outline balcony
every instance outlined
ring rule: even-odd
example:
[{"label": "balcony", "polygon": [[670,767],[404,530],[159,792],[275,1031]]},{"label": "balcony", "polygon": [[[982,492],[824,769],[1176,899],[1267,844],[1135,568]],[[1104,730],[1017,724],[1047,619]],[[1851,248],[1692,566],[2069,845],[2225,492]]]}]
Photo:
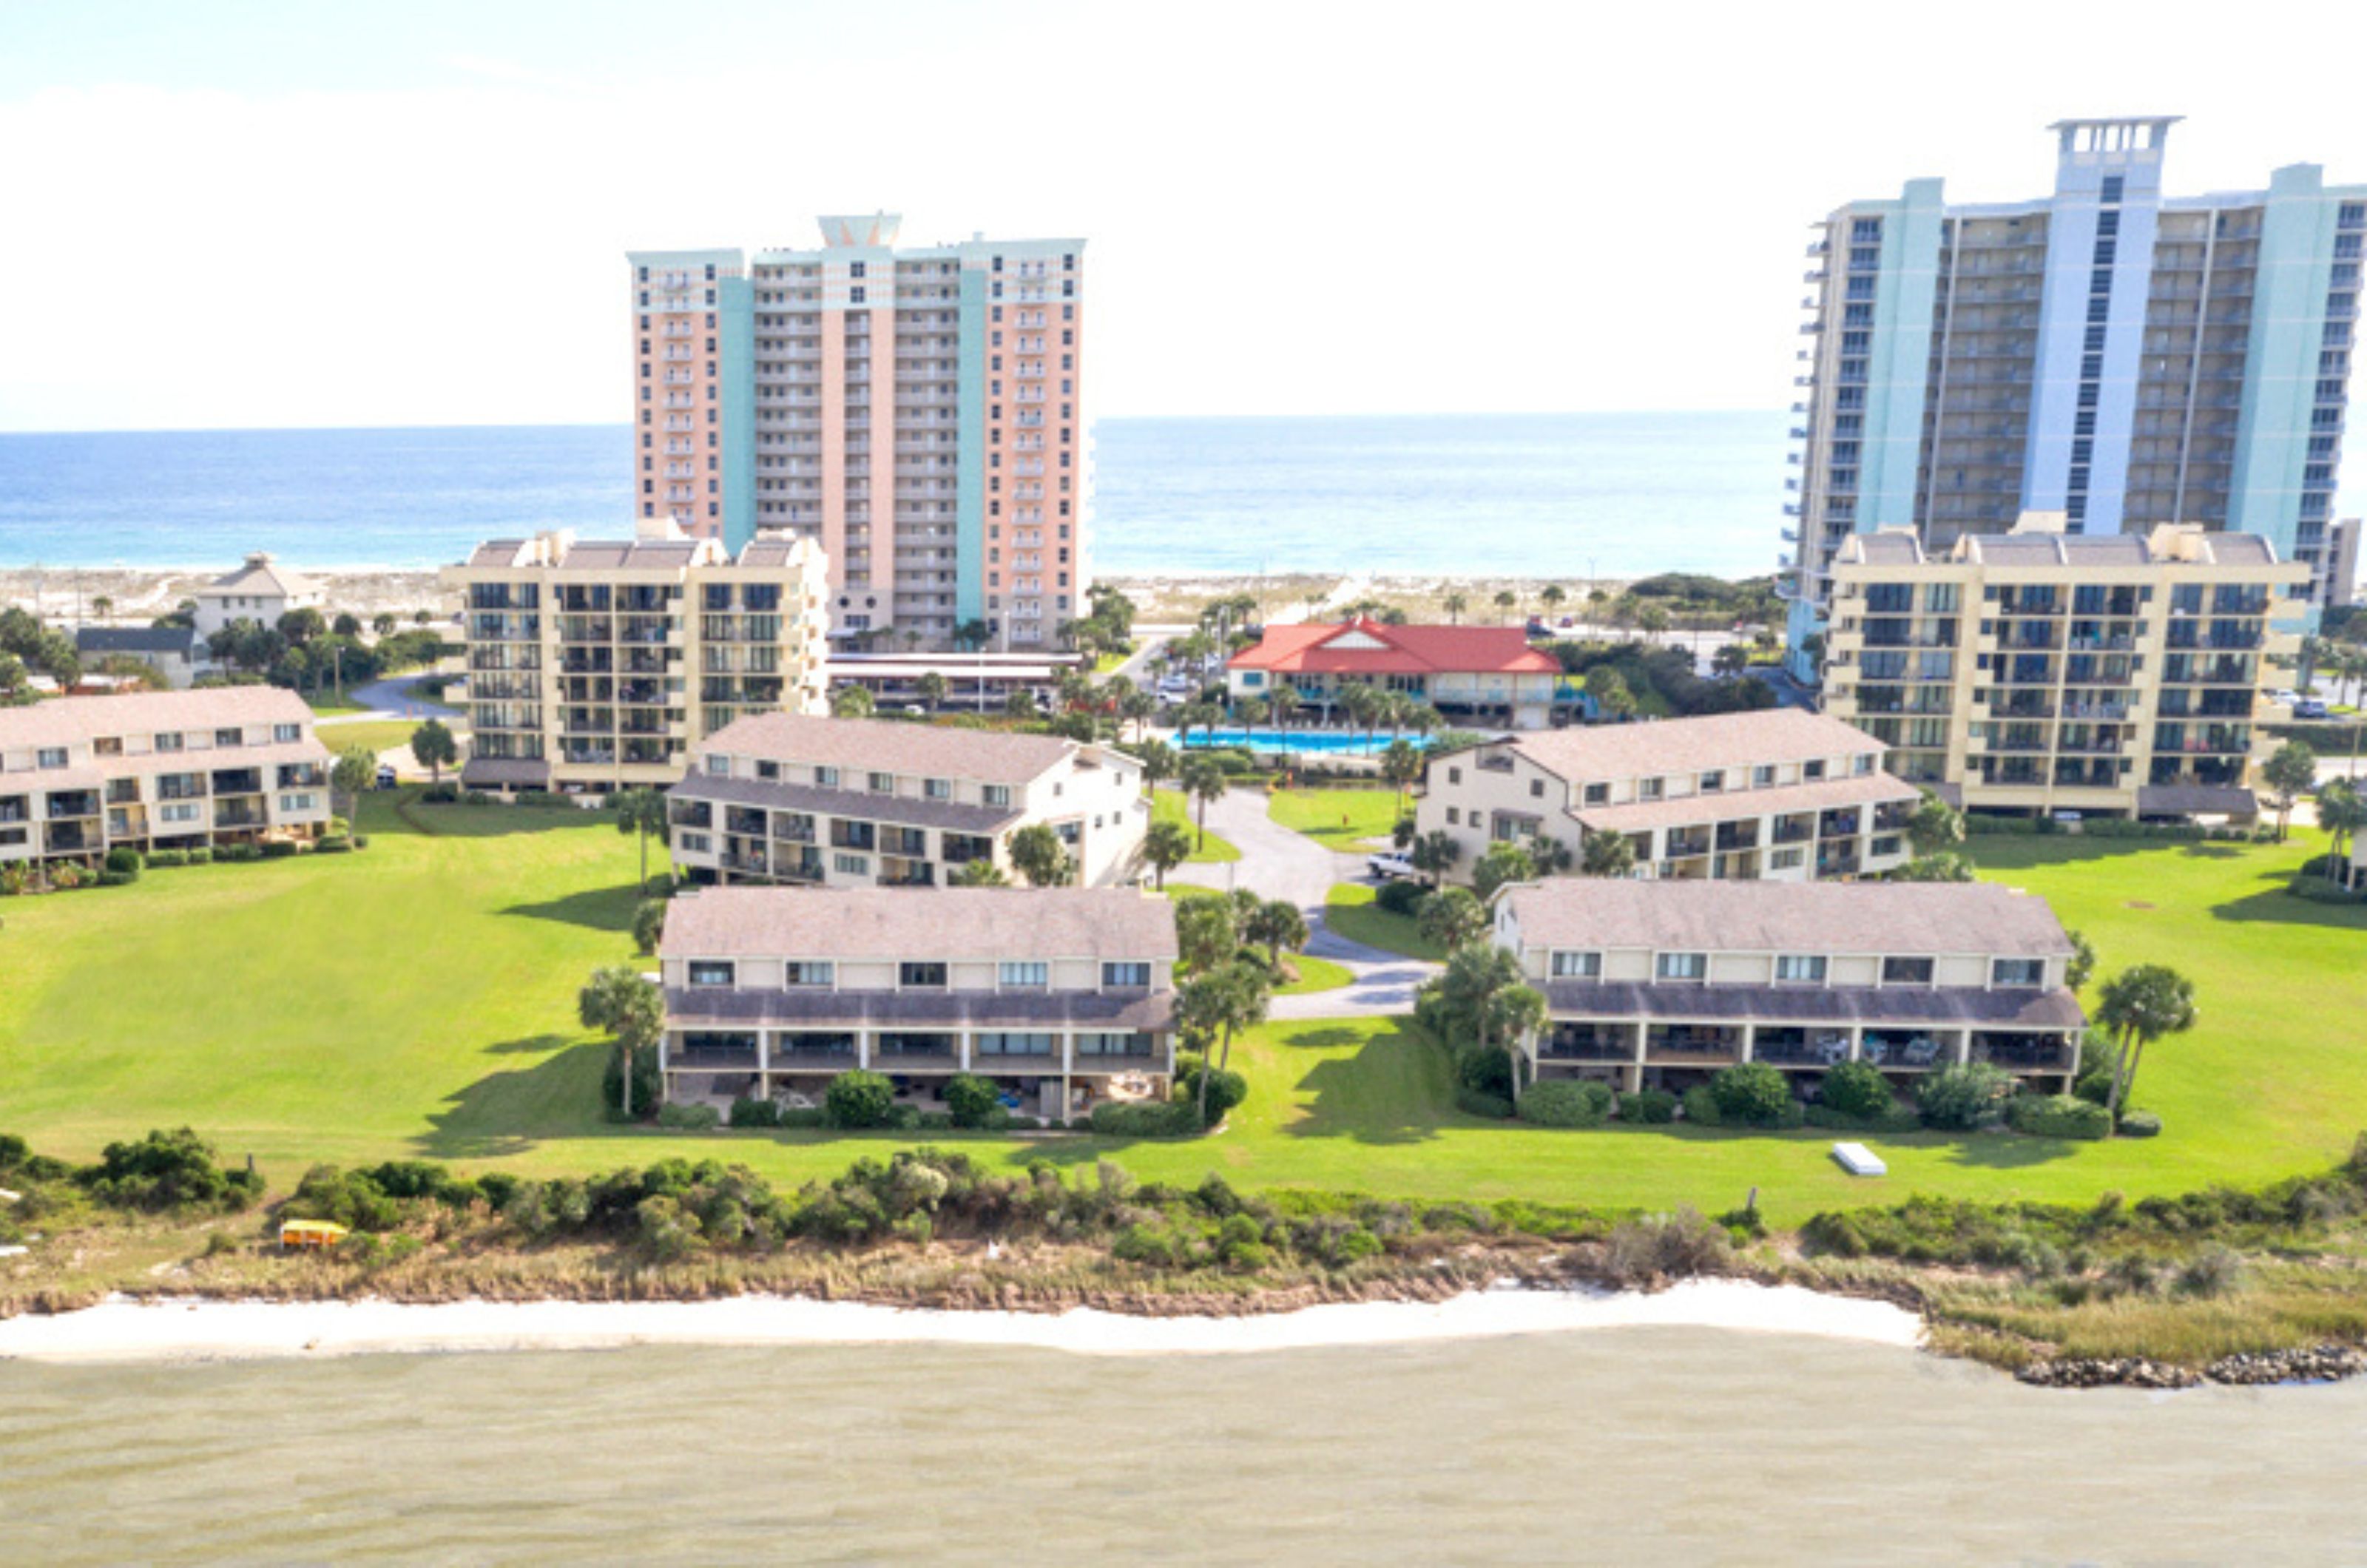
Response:
[{"label": "balcony", "polygon": [[1737,1028],[1694,1025],[1651,1025],[1647,1029],[1646,1055],[1647,1064],[1668,1065],[1720,1064],[1739,1061],[1741,1032]]},{"label": "balcony", "polygon": [[1613,1024],[1558,1023],[1539,1043],[1539,1056],[1544,1061],[1626,1062],[1635,1059],[1636,1041],[1632,1026]]}]

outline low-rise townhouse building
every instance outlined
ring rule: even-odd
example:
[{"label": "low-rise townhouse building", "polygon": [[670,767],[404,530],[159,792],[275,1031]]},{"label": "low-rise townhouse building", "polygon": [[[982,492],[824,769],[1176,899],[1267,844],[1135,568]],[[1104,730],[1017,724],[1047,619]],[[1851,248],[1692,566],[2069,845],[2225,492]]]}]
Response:
[{"label": "low-rise townhouse building", "polygon": [[312,712],[296,694],[270,686],[244,686],[49,700],[0,711],[0,863],[46,861],[97,862],[113,847],[150,850],[207,848],[279,837],[315,838],[330,818],[329,754],[314,736]]},{"label": "low-rise townhouse building", "polygon": [[1452,875],[1466,880],[1491,842],[1554,840],[1576,856],[1591,833],[1618,833],[1632,840],[1638,874],[1660,878],[1806,880],[1880,874],[1912,858],[1903,827],[1921,792],[1885,772],[1883,743],[1849,724],[1797,709],[1779,708],[1703,717],[1585,727],[1507,737],[1429,758],[1416,809],[1417,832],[1444,831],[1459,847]]},{"label": "low-rise townhouse building", "polygon": [[1795,1076],[1804,1097],[1825,1070],[1844,1060],[1874,1063],[1903,1090],[1917,1077],[1956,1063],[1988,1062],[2047,1092],[2066,1090],[2078,1073],[2087,1020],[2066,978],[2075,946],[2044,900],[1993,884],[1560,881],[1508,887],[1494,902],[1494,940],[1515,955],[1527,980],[1546,997],[1549,1021],[1522,1043],[1535,1077],[1594,1077],[1629,1090],[1648,1087],[1682,1090],[1736,1063],[1763,1062]]},{"label": "low-rise townhouse building", "polygon": [[674,862],[697,880],[782,882],[834,886],[940,887],[956,882],[972,862],[987,861],[1009,874],[1011,836],[1033,823],[1049,825],[1068,852],[1078,886],[1118,883],[1133,871],[1150,813],[1139,763],[1121,750],[1064,739],[886,720],[770,714],[739,720],[706,739],[682,782],[668,792],[670,838]]},{"label": "low-rise townhouse building", "polygon": [[901,1099],[933,1110],[946,1078],[964,1072],[992,1078],[1014,1114],[1072,1121],[1107,1100],[1166,1100],[1172,1085],[1176,938],[1169,902],[1131,889],[951,889],[920,897],[882,889],[823,890],[738,886],[705,888],[671,902],[659,951],[665,1010],[662,1073],[668,1100],[719,1101],[765,1096],[794,1105],[819,1104],[832,1077],[858,1067],[889,1076]]}]

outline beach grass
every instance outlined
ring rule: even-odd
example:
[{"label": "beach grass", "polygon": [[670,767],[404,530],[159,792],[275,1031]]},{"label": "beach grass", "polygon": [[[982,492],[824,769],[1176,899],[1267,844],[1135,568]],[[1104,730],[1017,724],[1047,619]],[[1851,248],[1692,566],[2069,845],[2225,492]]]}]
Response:
[{"label": "beach grass", "polygon": [[1445,954],[1436,944],[1422,935],[1416,919],[1382,908],[1375,902],[1377,887],[1365,884],[1339,884],[1331,888],[1324,914],[1324,923],[1340,936],[1373,948],[1427,962],[1443,962]]},{"label": "beach grass", "polygon": [[1153,819],[1178,822],[1193,834],[1195,846],[1185,863],[1205,864],[1238,862],[1242,858],[1239,848],[1212,830],[1203,834],[1197,823],[1193,804],[1181,791],[1161,788],[1153,793]]},{"label": "beach grass", "polygon": [[[407,790],[365,797],[363,853],[150,872],[138,884],[0,904],[0,1128],[75,1159],[153,1127],[196,1126],[234,1160],[253,1152],[283,1190],[311,1163],[430,1158],[535,1173],[596,1170],[676,1155],[729,1158],[790,1183],[833,1172],[904,1139],[803,1132],[695,1135],[606,1125],[595,1100],[606,1044],[575,1025],[575,991],[595,965],[637,962],[624,931],[633,905],[634,841],[574,810],[421,806]],[[1480,1121],[1455,1111],[1446,1053],[1403,1019],[1270,1024],[1234,1047],[1251,1095],[1219,1135],[1184,1143],[952,1135],[990,1163],[1121,1161],[1142,1179],[1193,1182],[1212,1169],[1248,1188],[1323,1187],[1427,1201],[1507,1198],[1725,1212],[1755,1188],[1771,1223],[1794,1223],[1820,1209],[1898,1201],[1914,1192],[2085,1202],[2115,1189],[2131,1199],[2321,1170],[2341,1157],[2367,1120],[2359,1021],[2367,1007],[2367,908],[2293,898],[2283,885],[2323,838],[2300,831],[2283,847],[2062,839],[1975,840],[1985,874],[2044,895],[2100,948],[2104,974],[2135,962],[2166,962],[2195,979],[2202,1022],[2151,1050],[2134,1099],[2166,1120],[2161,1137],[2080,1145],[2008,1136],[1871,1136],[1892,1175],[1871,1182],[1847,1177],[1827,1157],[1831,1135],[1643,1127],[1568,1132]],[[1356,941],[1419,939],[1410,922],[1371,908],[1369,887],[1335,889],[1331,922]]]},{"label": "beach grass", "polygon": [[1269,799],[1268,815],[1276,823],[1317,840],[1331,849],[1344,852],[1362,852],[1373,847],[1366,840],[1387,841],[1399,814],[1399,797],[1390,789],[1293,789],[1274,791]]}]

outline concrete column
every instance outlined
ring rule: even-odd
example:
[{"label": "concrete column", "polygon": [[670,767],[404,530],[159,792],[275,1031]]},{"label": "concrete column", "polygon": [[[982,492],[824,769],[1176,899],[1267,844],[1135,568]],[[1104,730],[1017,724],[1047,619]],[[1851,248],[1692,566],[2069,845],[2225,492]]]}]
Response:
[{"label": "concrete column", "polygon": [[1970,1039],[1972,1032],[1968,1029],[1955,1032],[1954,1050],[1949,1059],[1959,1066],[1969,1062]]},{"label": "concrete column", "polygon": [[857,1064],[859,1067],[869,1069],[874,1056],[875,1037],[873,1030],[858,1029],[855,1032],[857,1049]]},{"label": "concrete column", "polygon": [[1745,1023],[1742,1027],[1742,1033],[1739,1060],[1745,1064],[1754,1060],[1756,1029],[1755,1024]]},{"label": "concrete column", "polygon": [[1640,1021],[1636,1026],[1636,1038],[1633,1058],[1639,1079],[1641,1068],[1646,1054],[1649,1024]]},{"label": "concrete column", "polygon": [[1848,1059],[1852,1061],[1863,1060],[1863,1030],[1862,1026],[1852,1026],[1848,1030],[1850,1049]]},{"label": "concrete column", "polygon": [[971,1066],[974,1037],[974,1031],[965,1029],[957,1032],[957,1060],[960,1069],[965,1072],[969,1071]]},{"label": "concrete column", "polygon": [[756,1038],[760,1090],[765,1088],[764,1076],[769,1072],[771,1032],[760,1028],[754,1032]]}]

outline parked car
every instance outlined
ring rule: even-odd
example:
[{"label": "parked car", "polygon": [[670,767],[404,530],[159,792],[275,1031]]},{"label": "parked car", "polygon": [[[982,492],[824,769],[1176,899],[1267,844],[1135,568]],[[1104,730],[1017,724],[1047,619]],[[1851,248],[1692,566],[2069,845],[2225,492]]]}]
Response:
[{"label": "parked car", "polygon": [[376,787],[382,790],[394,788],[398,783],[396,768],[392,764],[379,763],[376,773]]},{"label": "parked car", "polygon": [[1366,863],[1368,871],[1378,879],[1385,881],[1404,880],[1417,877],[1421,874],[1410,860],[1401,855],[1389,852],[1378,852],[1369,856]]},{"label": "parked car", "polygon": [[2301,698],[2293,704],[2293,711],[2294,718],[2305,720],[2322,720],[2329,717],[2329,710],[2325,701],[2315,698]]}]

